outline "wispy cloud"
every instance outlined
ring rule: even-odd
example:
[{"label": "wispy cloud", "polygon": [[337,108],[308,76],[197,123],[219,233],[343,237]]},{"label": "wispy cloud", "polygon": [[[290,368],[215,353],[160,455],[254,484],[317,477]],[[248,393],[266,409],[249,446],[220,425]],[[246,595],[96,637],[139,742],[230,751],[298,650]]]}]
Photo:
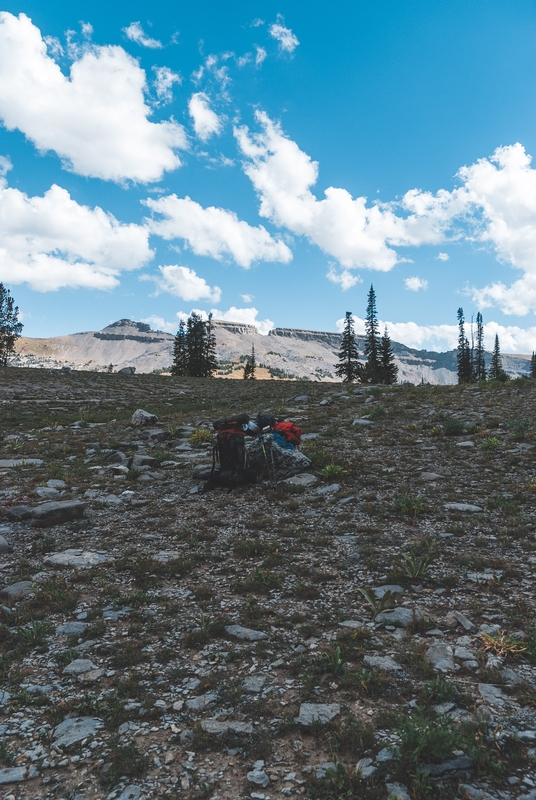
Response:
[{"label": "wispy cloud", "polygon": [[293,32],[283,24],[283,19],[281,15],[278,15],[277,22],[271,25],[269,29],[269,32],[272,37],[278,41],[280,50],[287,53],[293,53],[296,48],[299,44],[299,40]]},{"label": "wispy cloud", "polygon": [[162,49],[163,45],[160,41],[147,36],[144,31],[139,21],[133,22],[127,27],[123,29],[123,32],[128,39],[141,46],[153,49]]}]

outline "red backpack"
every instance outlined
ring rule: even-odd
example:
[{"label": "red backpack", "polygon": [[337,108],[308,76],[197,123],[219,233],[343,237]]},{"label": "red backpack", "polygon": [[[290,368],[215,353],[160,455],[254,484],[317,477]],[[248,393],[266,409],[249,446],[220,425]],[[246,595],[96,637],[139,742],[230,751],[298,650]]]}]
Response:
[{"label": "red backpack", "polygon": [[300,428],[290,421],[288,422],[278,422],[273,425],[273,430],[283,435],[288,442],[296,446],[300,446],[302,432]]}]

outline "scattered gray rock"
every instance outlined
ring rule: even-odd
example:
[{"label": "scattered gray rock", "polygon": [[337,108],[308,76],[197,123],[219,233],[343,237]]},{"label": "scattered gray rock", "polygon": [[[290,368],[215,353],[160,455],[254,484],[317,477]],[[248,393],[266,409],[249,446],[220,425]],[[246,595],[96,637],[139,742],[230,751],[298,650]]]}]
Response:
[{"label": "scattered gray rock", "polygon": [[365,663],[373,667],[378,667],[384,670],[389,671],[398,671],[402,669],[402,668],[392,657],[388,656],[373,656],[365,655],[364,658]]},{"label": "scattered gray rock", "polygon": [[191,711],[201,711],[208,707],[216,702],[217,698],[217,693],[213,692],[209,692],[202,695],[200,695],[189,700],[187,700],[185,704],[187,709]]},{"label": "scattered gray rock", "polygon": [[270,784],[270,779],[268,775],[262,768],[264,765],[264,761],[258,761],[253,766],[253,770],[247,773],[247,780],[251,783],[261,786],[265,788]]},{"label": "scattered gray rock", "polygon": [[480,695],[485,702],[497,708],[503,708],[506,699],[500,687],[489,684],[482,684],[478,684],[478,690]]},{"label": "scattered gray rock", "polygon": [[32,581],[20,581],[3,588],[0,592],[0,596],[7,599],[17,599],[25,597],[33,593],[33,585]]},{"label": "scattered gray rock", "polygon": [[455,619],[466,631],[471,632],[476,632],[476,627],[466,616],[461,613],[457,611],[453,611],[452,614]]},{"label": "scattered gray rock", "polygon": [[101,553],[86,551],[79,549],[67,549],[69,550],[54,554],[46,558],[44,563],[53,566],[66,566],[81,569],[89,568],[109,561],[109,556]]},{"label": "scattered gray rock", "polygon": [[299,715],[294,721],[307,727],[313,724],[314,722],[325,723],[329,722],[337,716],[340,712],[340,705],[337,703],[324,704],[304,703],[300,705]]},{"label": "scattered gray rock", "polygon": [[[325,778],[328,769],[336,769],[336,765],[335,762],[322,762],[315,768],[315,776],[318,781]],[[292,780],[296,777],[296,773],[290,773],[289,776],[285,776],[283,780]],[[290,776],[294,776],[291,779]]]},{"label": "scattered gray rock", "polygon": [[469,513],[473,513],[482,512],[483,510],[481,507],[474,505],[466,503],[446,503],[443,507],[447,510],[465,512]]},{"label": "scattered gray rock", "polygon": [[449,645],[439,642],[434,644],[426,651],[426,656],[435,669],[442,672],[448,672],[454,670],[453,649]]},{"label": "scattered gray rock", "polygon": [[376,622],[392,625],[399,626],[406,628],[416,619],[420,619],[420,613],[416,610],[400,606],[394,609],[385,611],[380,613],[376,616]]},{"label": "scattered gray rock", "polygon": [[299,486],[308,487],[313,485],[318,482],[318,478],[314,475],[310,473],[302,473],[302,474],[294,476],[285,480],[285,484],[286,483]]},{"label": "scattered gray rock", "polygon": [[465,800],[497,800],[497,796],[491,794],[486,791],[476,787],[464,784],[460,784],[458,787],[458,793]]},{"label": "scattered gray rock", "polygon": [[55,488],[46,486],[40,486],[36,488],[35,493],[38,497],[51,499],[59,496],[60,494],[59,490]]},{"label": "scattered gray rock", "polygon": [[4,554],[10,552],[11,548],[8,542],[5,538],[4,536],[0,535],[0,554]]},{"label": "scattered gray rock", "polygon": [[23,782],[38,776],[38,771],[36,767],[32,765],[27,765],[23,766],[0,769],[0,785]]},{"label": "scattered gray rock", "polygon": [[63,675],[73,675],[77,676],[91,671],[97,669],[96,665],[92,663],[89,659],[75,659],[63,669]]},{"label": "scattered gray rock", "polygon": [[61,636],[81,636],[84,632],[85,628],[87,627],[87,623],[80,621],[74,622],[69,622],[59,626],[56,629],[56,635]]},{"label": "scattered gray rock", "polygon": [[201,727],[207,733],[216,735],[225,734],[230,732],[238,734],[252,734],[254,729],[252,722],[240,722],[226,721],[224,722],[214,719],[201,720]]},{"label": "scattered gray rock", "polygon": [[53,744],[57,747],[68,747],[87,738],[95,736],[99,730],[103,729],[103,723],[100,719],[87,716],[69,718],[65,720],[57,726],[54,732]]},{"label": "scattered gray rock", "polygon": [[437,781],[449,781],[470,776],[474,766],[473,760],[467,756],[463,755],[451,760],[438,764],[427,764],[421,767],[421,771],[425,771],[429,773],[429,778],[432,782]]},{"label": "scattered gray rock", "polygon": [[315,493],[320,496],[334,494],[340,490],[340,485],[336,483],[321,487]]},{"label": "scattered gray rock", "polygon": [[435,713],[439,715],[439,716],[443,716],[449,712],[455,707],[455,703],[447,701],[443,702],[443,703],[432,706]]},{"label": "scattered gray rock", "polygon": [[377,599],[382,599],[387,592],[391,592],[393,594],[402,594],[406,591],[401,585],[384,585],[376,587],[372,590],[374,594]]},{"label": "scattered gray rock", "polygon": [[244,690],[246,693],[255,694],[261,692],[266,682],[266,675],[252,675],[246,677],[243,681],[242,685]]},{"label": "scattered gray rock", "polygon": [[344,620],[346,621],[339,622],[339,626],[348,628],[356,630],[360,629],[364,627],[364,622],[357,620]]},{"label": "scattered gray rock", "polygon": [[352,423],[353,426],[361,426],[365,427],[368,426],[372,426],[375,424],[373,421],[366,419],[354,419]]},{"label": "scattered gray rock", "polygon": [[11,698],[10,692],[3,690],[0,689],[0,707],[2,707],[8,704]]},{"label": "scattered gray rock", "polygon": [[257,631],[238,625],[231,625],[225,627],[226,632],[230,635],[242,640],[254,642],[269,639],[269,635],[263,632]]},{"label": "scattered gray rock", "polygon": [[28,458],[30,459],[0,459],[0,469],[11,468],[22,466],[28,466],[32,465],[37,466],[42,466],[44,462],[40,459]]},{"label": "scattered gray rock", "polygon": [[357,763],[355,768],[355,772],[359,775],[362,780],[366,780],[371,777],[377,771],[377,767],[373,766],[373,760],[370,758],[361,758]]},{"label": "scattered gray rock", "polygon": [[379,751],[376,757],[375,761],[379,763],[384,763],[393,760],[394,756],[392,750],[387,747]]},{"label": "scattered gray rock", "polygon": [[462,442],[457,442],[456,445],[457,447],[466,448],[474,448],[476,444],[472,441],[464,441]]},{"label": "scattered gray rock", "polygon": [[392,797],[396,800],[411,800],[411,799],[406,787],[402,784],[398,783],[386,783],[386,789],[389,797]]},{"label": "scattered gray rock", "polygon": [[[311,466],[311,461],[299,449],[288,450],[279,446],[272,439],[271,433],[264,436],[266,442],[271,442],[271,447],[275,468],[277,480],[282,480],[307,471]],[[255,438],[248,442],[246,444],[250,465],[258,472],[261,477],[267,477],[266,461],[259,440]]]},{"label": "scattered gray rock", "polygon": [[420,476],[422,481],[426,482],[430,482],[442,479],[444,478],[444,476],[434,472],[422,472]]},{"label": "scattered gray rock", "polygon": [[131,425],[135,427],[140,427],[148,425],[154,424],[159,421],[157,416],[146,411],[142,409],[137,409],[134,413],[131,419]]},{"label": "scattered gray rock", "polygon": [[78,501],[70,500],[65,501],[52,502],[42,504],[35,508],[33,513],[32,526],[37,527],[49,527],[82,518],[87,504]]}]

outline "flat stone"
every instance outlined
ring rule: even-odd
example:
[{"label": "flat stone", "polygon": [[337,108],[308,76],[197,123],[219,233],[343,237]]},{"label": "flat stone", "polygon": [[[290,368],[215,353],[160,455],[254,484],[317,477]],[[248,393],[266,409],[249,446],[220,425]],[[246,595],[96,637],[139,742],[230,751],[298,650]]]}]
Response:
[{"label": "flat stone", "polygon": [[46,503],[40,505],[34,509],[32,523],[33,527],[47,527],[60,524],[82,518],[87,504],[78,501],[68,500],[62,501]]},{"label": "flat stone", "polygon": [[299,717],[295,718],[295,722],[306,726],[310,726],[315,722],[324,724],[329,722],[337,716],[340,712],[340,705],[337,703],[324,704],[304,703],[300,705]]},{"label": "flat stone", "polygon": [[475,660],[475,655],[474,651],[470,650],[471,649],[465,647],[455,646],[454,649],[454,658],[464,661],[470,661]]},{"label": "flat stone", "polygon": [[99,730],[103,729],[103,723],[100,719],[87,716],[69,718],[65,720],[57,726],[54,732],[53,744],[58,747],[68,747],[87,738],[95,736]]},{"label": "flat stone", "polygon": [[385,594],[390,591],[393,594],[402,594],[406,591],[402,586],[398,585],[390,585],[388,584],[373,588],[373,593],[377,599],[382,599]]},{"label": "flat stone", "polygon": [[78,676],[80,681],[85,684],[89,684],[94,683],[102,678],[106,672],[104,668],[95,668]]},{"label": "flat stone", "polygon": [[310,473],[302,473],[302,474],[294,476],[285,480],[284,482],[293,485],[308,487],[314,485],[319,480],[316,476]]},{"label": "flat stone", "polygon": [[314,432],[312,433],[302,434],[301,439],[302,442],[305,441],[313,440],[319,437],[319,433]]},{"label": "flat stone", "polygon": [[79,636],[83,634],[86,627],[87,627],[87,623],[80,621],[73,621],[61,625],[56,628],[56,635],[61,636]]},{"label": "flat stone", "polygon": [[12,506],[5,511],[5,516],[8,521],[12,521],[16,522],[28,520],[33,516],[33,508],[28,506]]},{"label": "flat stone", "polygon": [[63,566],[74,567],[80,569],[89,568],[109,561],[109,556],[104,554],[90,551],[84,551],[80,549],[69,549],[65,551],[51,555],[45,559],[44,563],[53,566]]},{"label": "flat stone", "polygon": [[462,442],[457,442],[456,445],[457,447],[466,448],[471,448],[475,447],[475,443],[472,441],[464,441]]},{"label": "flat stone", "polygon": [[447,503],[443,505],[446,510],[463,512],[472,513],[482,512],[483,511],[482,507],[466,503]]},{"label": "flat stone", "polygon": [[11,698],[11,697],[10,693],[4,690],[0,689],[0,707],[2,707],[8,704]]},{"label": "flat stone", "polygon": [[480,683],[478,686],[479,693],[483,700],[487,703],[498,708],[502,708],[504,706],[506,698],[500,687],[489,684]]},{"label": "flat stone", "polygon": [[536,742],[536,730],[524,730],[517,732],[516,736],[519,740],[529,742]]},{"label": "flat stone", "polygon": [[394,756],[391,748],[386,747],[381,749],[376,757],[375,761],[379,763],[384,763],[393,760]]},{"label": "flat stone", "polygon": [[0,459],[0,469],[7,468],[9,469],[21,466],[33,465],[36,466],[42,466],[44,462],[42,459],[35,459],[32,458],[28,459]]},{"label": "flat stone", "polygon": [[370,758],[361,758],[357,763],[355,768],[355,772],[362,778],[360,779],[366,780],[371,777],[377,771],[377,767],[373,766],[373,760]]},{"label": "flat stone", "polygon": [[215,703],[217,699],[217,693],[213,692],[209,692],[207,693],[196,697],[186,701],[185,705],[188,710],[193,711],[200,711]]},{"label": "flat stone", "polygon": [[449,645],[439,642],[440,643],[435,643],[427,650],[426,655],[427,658],[434,668],[442,672],[448,672],[454,670],[453,649]]},{"label": "flat stone", "polygon": [[422,480],[426,482],[430,482],[445,478],[444,477],[444,476],[434,472],[422,472],[420,476]]},{"label": "flat stone", "polygon": [[154,424],[159,421],[157,416],[146,411],[142,409],[137,409],[132,416],[131,421],[131,425],[135,427],[140,427],[148,425]]},{"label": "flat stone", "polygon": [[214,719],[201,720],[201,726],[204,731],[210,734],[218,735],[230,732],[238,734],[252,734],[254,730],[252,722],[240,722],[226,721],[224,722]]},{"label": "flat stone", "polygon": [[60,493],[58,489],[52,487],[44,486],[40,486],[36,488],[35,493],[38,497],[51,499],[59,496]]},{"label": "flat stone", "polygon": [[339,626],[347,628],[356,630],[364,628],[364,624],[362,621],[354,620],[344,620],[346,621],[338,622]]},{"label": "flat stone", "polygon": [[0,769],[0,785],[23,782],[38,776],[38,771],[36,767],[32,765],[27,765],[23,766]]},{"label": "flat stone", "polygon": [[117,799],[118,800],[140,800],[141,796],[141,788],[137,786],[133,785],[128,785],[123,791]]},{"label": "flat stone", "polygon": [[181,553],[178,551],[160,551],[152,556],[154,560],[162,564],[166,564],[177,559],[181,558]]},{"label": "flat stone", "polygon": [[[336,765],[335,762],[322,762],[315,768],[315,776],[318,781],[325,778],[328,769],[336,769]],[[295,779],[297,773],[293,772],[283,778],[284,781],[290,781]]]},{"label": "flat stone", "polygon": [[4,554],[10,552],[11,548],[10,545],[4,536],[0,535],[0,554]]},{"label": "flat stone", "polygon": [[67,484],[64,480],[58,479],[51,479],[47,481],[47,486],[52,488],[61,489],[65,489],[67,488]]},{"label": "flat stone", "polygon": [[433,711],[440,716],[444,715],[451,711],[455,707],[455,703],[447,701],[433,706]]},{"label": "flat stone", "polygon": [[458,789],[459,795],[466,800],[497,800],[497,796],[491,794],[486,791],[476,787],[464,784],[459,784]]},{"label": "flat stone", "polygon": [[375,424],[373,421],[365,419],[354,419],[352,423],[353,426],[372,426]]},{"label": "flat stone", "polygon": [[398,671],[402,669],[402,668],[392,657],[388,656],[371,656],[365,655],[364,660],[366,664],[372,667],[377,667],[387,671]]},{"label": "flat stone", "polygon": [[385,611],[380,613],[376,616],[376,622],[381,622],[385,624],[398,626],[406,628],[416,619],[420,619],[419,611],[400,606],[394,609]]},{"label": "flat stone", "polygon": [[464,777],[468,777],[474,768],[474,763],[472,759],[465,755],[439,764],[427,764],[422,766],[421,770],[429,773],[430,780],[434,780],[446,781],[458,779]]},{"label": "flat stone", "polygon": [[269,639],[269,634],[251,629],[238,625],[231,625],[225,627],[226,632],[230,635],[242,640],[255,642]]},{"label": "flat stone", "polygon": [[340,485],[336,483],[321,487],[316,491],[316,495],[327,495],[337,493],[340,489]]},{"label": "flat stone", "polygon": [[97,668],[89,659],[75,659],[63,669],[63,675],[81,675]]},{"label": "flat stone", "polygon": [[242,685],[244,690],[246,693],[255,694],[261,692],[266,682],[266,675],[252,675],[246,677],[243,681]]},{"label": "flat stone", "polygon": [[7,599],[12,599],[21,598],[33,593],[33,585],[32,581],[20,581],[3,588],[0,592],[0,596]]}]

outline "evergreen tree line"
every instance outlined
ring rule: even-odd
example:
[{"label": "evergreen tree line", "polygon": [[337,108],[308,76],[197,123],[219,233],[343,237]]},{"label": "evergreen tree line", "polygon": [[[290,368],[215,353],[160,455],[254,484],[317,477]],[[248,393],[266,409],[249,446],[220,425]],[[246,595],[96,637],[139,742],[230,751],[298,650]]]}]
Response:
[{"label": "evergreen tree line", "polygon": [[391,385],[397,383],[398,373],[398,368],[395,364],[391,341],[386,327],[380,338],[379,324],[377,316],[376,297],[372,284],[368,294],[365,324],[365,338],[364,349],[365,363],[360,362],[352,312],[346,312],[338,363],[335,368],[336,375],[346,383],[360,382],[365,383]]},{"label": "evergreen tree line", "polygon": [[181,319],[174,343],[172,374],[176,376],[209,377],[213,375],[217,367],[216,348],[216,342],[211,313],[205,321],[197,312],[192,312],[185,323]]},{"label": "evergreen tree line", "polygon": [[[482,314],[478,312],[476,318],[476,342],[473,338],[470,345],[465,332],[465,321],[463,309],[460,307],[457,312],[458,325],[459,329],[457,353],[457,368],[458,384],[467,384],[488,380],[508,381],[508,376],[503,367],[499,338],[496,333],[489,370],[486,370],[485,361],[484,338],[484,328]],[[536,380],[536,356],[533,352],[531,360],[531,378]]]}]

